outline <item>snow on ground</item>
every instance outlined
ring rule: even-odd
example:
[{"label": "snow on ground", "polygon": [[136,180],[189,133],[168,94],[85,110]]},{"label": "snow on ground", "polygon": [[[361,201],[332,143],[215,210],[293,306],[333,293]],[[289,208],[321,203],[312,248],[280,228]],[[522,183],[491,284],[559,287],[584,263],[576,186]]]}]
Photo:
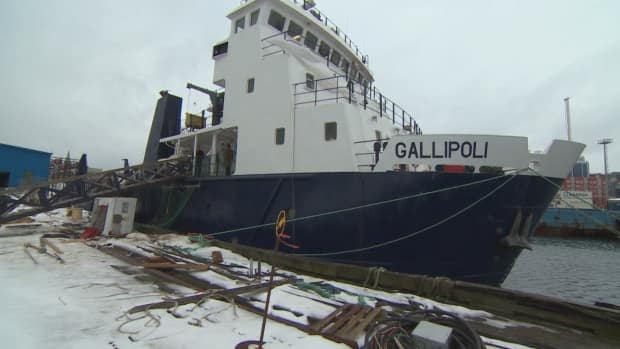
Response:
[{"label": "snow on ground", "polygon": [[[208,299],[200,305],[190,304],[168,310],[159,309],[129,315],[124,312],[134,306],[159,301],[170,296],[154,284],[123,273],[110,265],[128,266],[123,262],[77,240],[53,239],[54,243],[65,252],[61,256],[67,263],[61,264],[51,257],[29,248],[30,253],[39,264],[35,264],[24,251],[24,243],[39,244],[40,233],[58,231],[64,223],[72,223],[62,209],[34,216],[34,223],[41,224],[35,228],[19,228],[33,235],[12,235],[14,227],[0,226],[0,297],[3,312],[0,321],[0,336],[3,340],[2,347],[14,348],[234,348],[239,342],[259,339],[262,317],[220,300]],[[439,303],[407,294],[383,292],[333,281],[325,281],[330,285],[342,291],[329,299],[289,284],[273,289],[269,313],[306,326],[309,318],[325,318],[342,302],[357,303],[361,300],[371,306],[377,298],[406,305],[410,300],[422,304],[427,308],[435,307],[467,317],[488,317],[489,313]],[[248,272],[251,262],[242,256],[220,248],[190,243],[186,236],[174,235],[152,236],[140,233],[133,233],[124,239],[106,239],[97,244],[103,248],[109,243],[144,255],[150,255],[136,246],[174,246],[184,248],[197,256],[209,259],[213,251],[221,251],[226,265],[235,266],[231,270]],[[266,348],[348,348],[321,337],[309,335],[292,327],[268,320],[266,330]],[[214,284],[230,288],[244,285],[239,281],[210,270],[205,272],[196,272],[192,274]],[[256,307],[263,308],[266,297],[265,291],[246,295]],[[522,349],[526,347],[500,341],[492,341],[497,347]],[[196,292],[184,287],[170,285],[170,289],[186,294]],[[262,263],[262,271],[265,275],[259,281],[266,282],[270,265]],[[324,281],[313,277],[295,275],[306,282]],[[498,327],[511,325],[504,323],[496,323]],[[141,268],[129,267],[139,272]]]},{"label": "snow on ground", "polygon": [[[60,243],[61,239],[55,239],[56,245],[64,251],[65,264],[60,264],[50,257],[29,249],[39,264],[34,264],[22,249],[25,242],[38,243],[38,235],[0,238],[0,251],[13,252],[0,255],[0,297],[3,303],[3,315],[0,319],[0,336],[3,340],[3,347],[18,348],[156,348],[194,348],[198,346],[214,348],[232,348],[241,341],[258,338],[262,319],[258,316],[217,300],[209,300],[191,312],[194,305],[185,306],[185,318],[177,318],[162,310],[152,310],[153,319],[140,313],[125,316],[124,312],[134,306],[161,300],[165,294],[152,284],[141,282],[110,267],[110,265],[126,265],[120,261],[80,242]],[[266,338],[270,348],[347,348],[318,336],[310,336],[296,329],[269,321],[266,331]],[[202,327],[191,326],[187,323],[199,318]]]}]

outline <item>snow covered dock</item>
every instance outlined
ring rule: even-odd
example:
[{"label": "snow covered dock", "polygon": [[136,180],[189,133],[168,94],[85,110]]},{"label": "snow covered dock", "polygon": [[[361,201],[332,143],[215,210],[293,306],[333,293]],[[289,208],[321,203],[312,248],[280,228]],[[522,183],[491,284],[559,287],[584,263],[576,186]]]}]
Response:
[{"label": "snow covered dock", "polygon": [[[270,265],[247,257],[196,237],[191,242],[187,235],[133,233],[123,238],[103,238],[87,242],[74,238],[72,232],[84,229],[70,222],[62,210],[36,215],[30,224],[0,227],[0,298],[4,304],[0,330],[6,348],[234,348],[241,342],[259,339]],[[366,332],[331,333],[318,325],[325,324],[340,309],[372,309],[377,314],[401,313],[413,310],[446,312],[458,316],[476,331],[487,348],[569,347],[618,347],[618,337],[602,336],[587,329],[587,323],[578,329],[536,321],[528,322],[520,315],[517,321],[473,306],[464,307],[423,298],[410,293],[391,292],[333,280],[327,280],[280,268],[278,264],[265,333],[265,348],[347,348],[364,345]],[[616,311],[585,307],[612,324],[617,324],[620,314]],[[374,284],[371,277],[366,284]],[[43,244],[46,254],[39,249]],[[348,329],[360,330],[352,325]]]}]

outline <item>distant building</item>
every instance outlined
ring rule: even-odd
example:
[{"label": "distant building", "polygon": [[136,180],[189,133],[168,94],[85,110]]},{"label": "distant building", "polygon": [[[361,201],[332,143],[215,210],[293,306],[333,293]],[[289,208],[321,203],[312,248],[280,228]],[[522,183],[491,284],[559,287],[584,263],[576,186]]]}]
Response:
[{"label": "distant building", "polygon": [[585,160],[583,156],[579,158],[579,159],[575,164],[572,170],[571,175],[571,176],[578,177],[588,177],[590,173],[589,172],[589,162]]},{"label": "distant building", "polygon": [[37,150],[31,149],[0,143],[0,187],[18,187],[24,185],[44,182],[48,180],[51,153]]}]

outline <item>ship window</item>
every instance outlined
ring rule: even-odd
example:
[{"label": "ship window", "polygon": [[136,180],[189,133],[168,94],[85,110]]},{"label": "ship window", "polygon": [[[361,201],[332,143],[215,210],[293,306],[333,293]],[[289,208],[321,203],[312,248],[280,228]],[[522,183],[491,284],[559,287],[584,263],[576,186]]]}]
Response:
[{"label": "ship window", "polygon": [[314,90],[315,86],[314,76],[312,74],[308,73],[306,73],[306,86],[309,90],[310,89]]},{"label": "ship window", "polygon": [[287,33],[296,40],[300,40],[303,32],[303,28],[296,23],[290,20]]},{"label": "ship window", "polygon": [[227,53],[228,46],[228,42],[225,42],[214,46],[213,49],[213,57],[215,57],[219,55]]},{"label": "ship window", "polygon": [[280,31],[283,31],[286,18],[277,12],[273,10],[272,10],[268,19],[268,24]]},{"label": "ship window", "polygon": [[325,140],[327,141],[336,140],[337,138],[337,123],[335,122],[327,122],[329,123],[325,123]]},{"label": "ship window", "polygon": [[252,26],[256,24],[258,20],[259,14],[260,9],[258,9],[251,13],[250,18],[250,26]]},{"label": "ship window", "polygon": [[318,39],[315,35],[308,31],[306,34],[304,42],[304,45],[313,51],[316,49],[316,44],[317,46]]},{"label": "ship window", "polygon": [[318,51],[321,56],[326,58],[329,57],[330,51],[330,47],[323,41],[322,40],[319,46],[319,50]]},{"label": "ship window", "polygon": [[255,83],[255,79],[253,78],[251,78],[247,80],[247,93],[253,93],[254,91]]},{"label": "ship window", "polygon": [[284,144],[285,138],[285,128],[276,128],[275,133],[275,141],[276,145],[280,145]]},{"label": "ship window", "polygon": [[350,63],[345,59],[343,59],[341,63],[341,68],[346,75],[349,69]]},{"label": "ship window", "polygon": [[235,22],[235,33],[237,33],[243,30],[245,25],[245,17],[243,17],[239,19]]},{"label": "ship window", "polygon": [[341,55],[335,50],[333,50],[331,55],[330,62],[337,66],[339,65],[341,59]]}]

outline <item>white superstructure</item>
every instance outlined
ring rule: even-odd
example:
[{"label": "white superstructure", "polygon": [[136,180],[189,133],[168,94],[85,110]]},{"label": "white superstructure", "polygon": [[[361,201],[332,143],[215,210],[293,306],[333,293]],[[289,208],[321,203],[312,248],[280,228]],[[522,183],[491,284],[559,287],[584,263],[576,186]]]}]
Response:
[{"label": "white superstructure", "polygon": [[231,144],[234,154],[234,174],[257,174],[272,173],[371,170],[373,143],[358,143],[354,142],[388,138],[394,135],[418,131],[417,125],[411,116],[386,97],[374,85],[374,79],[368,67],[368,57],[362,55],[350,39],[317,10],[291,1],[255,0],[246,2],[230,13],[231,26],[229,38],[214,45],[213,56],[215,63],[213,82],[225,92],[223,117],[220,124],[162,140],[169,143],[184,138],[185,153],[192,152],[194,134],[199,149],[207,155],[214,145],[218,154],[222,143]]},{"label": "white superstructure", "polygon": [[[468,172],[483,172],[492,168],[519,170],[531,168],[539,175],[563,178],[583,148],[581,144],[555,140],[546,153],[529,154],[527,138],[519,137],[475,135],[444,135],[422,136],[422,131],[413,117],[376,88],[373,75],[368,66],[369,60],[345,33],[314,7],[314,1],[276,0],[246,0],[228,15],[231,24],[229,37],[213,46],[214,69],[213,82],[220,90],[207,93],[219,96],[221,103],[213,99],[211,124],[160,140],[175,147],[177,154],[198,154],[197,175],[221,175],[377,171],[434,171],[456,165]],[[402,156],[403,147],[407,148],[407,154]]]}]

